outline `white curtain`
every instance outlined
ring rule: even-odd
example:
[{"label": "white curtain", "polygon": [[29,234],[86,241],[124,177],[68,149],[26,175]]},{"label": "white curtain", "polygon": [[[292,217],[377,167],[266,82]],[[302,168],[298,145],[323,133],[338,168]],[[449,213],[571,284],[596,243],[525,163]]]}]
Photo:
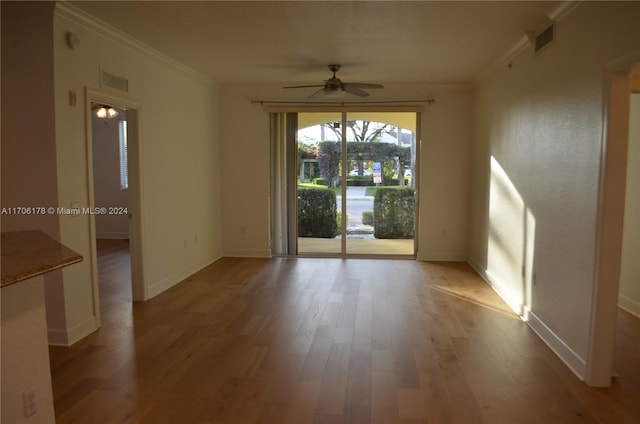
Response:
[{"label": "white curtain", "polygon": [[296,142],[297,114],[293,113],[270,113],[270,166],[271,182],[270,186],[271,236],[271,254],[277,256],[296,255],[296,218],[297,208],[295,179],[297,146]]}]

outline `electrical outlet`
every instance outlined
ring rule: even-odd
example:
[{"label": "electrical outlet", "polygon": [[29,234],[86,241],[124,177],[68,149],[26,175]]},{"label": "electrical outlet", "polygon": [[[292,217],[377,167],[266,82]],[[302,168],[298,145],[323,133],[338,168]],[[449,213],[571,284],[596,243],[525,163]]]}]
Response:
[{"label": "electrical outlet", "polygon": [[37,407],[35,393],[35,388],[32,388],[27,391],[23,393],[24,416],[27,418],[37,413]]}]

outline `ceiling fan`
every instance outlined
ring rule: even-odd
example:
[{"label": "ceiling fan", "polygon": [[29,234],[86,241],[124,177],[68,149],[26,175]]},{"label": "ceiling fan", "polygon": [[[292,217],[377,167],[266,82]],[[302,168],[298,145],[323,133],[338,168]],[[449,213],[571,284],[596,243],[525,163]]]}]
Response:
[{"label": "ceiling fan", "polygon": [[338,64],[331,64],[327,66],[333,75],[330,79],[326,80],[324,84],[314,85],[288,86],[283,88],[287,89],[292,88],[300,88],[323,87],[311,94],[308,98],[313,98],[324,95],[326,97],[341,97],[346,93],[362,97],[368,97],[370,94],[362,89],[364,88],[371,89],[381,89],[385,87],[380,84],[342,82],[339,78],[336,77],[336,73],[342,66]]}]

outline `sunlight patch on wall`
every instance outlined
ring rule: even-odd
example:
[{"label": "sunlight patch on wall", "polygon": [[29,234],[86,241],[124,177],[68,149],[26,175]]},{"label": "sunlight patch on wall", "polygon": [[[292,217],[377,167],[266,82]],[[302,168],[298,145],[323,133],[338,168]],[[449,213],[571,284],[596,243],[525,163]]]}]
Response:
[{"label": "sunlight patch on wall", "polygon": [[535,218],[533,214],[527,207],[520,193],[496,158],[491,156],[491,170],[489,216],[489,237],[487,249],[487,270],[498,287],[496,288],[511,307],[525,319],[532,300],[531,283],[533,279],[533,258],[535,234]]}]

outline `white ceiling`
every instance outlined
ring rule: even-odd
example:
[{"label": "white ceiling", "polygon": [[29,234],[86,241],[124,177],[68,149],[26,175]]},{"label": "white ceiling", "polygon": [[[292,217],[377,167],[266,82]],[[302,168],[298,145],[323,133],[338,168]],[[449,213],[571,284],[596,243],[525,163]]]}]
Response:
[{"label": "white ceiling", "polygon": [[144,1],[77,1],[71,3],[79,8],[223,84],[260,84],[264,83],[293,84],[320,83],[331,75],[325,65],[338,62],[344,66],[337,76],[347,82],[450,84],[467,83],[494,63],[520,40],[526,31],[542,29],[549,21],[545,14],[558,2],[522,1],[475,2],[377,1],[253,1],[209,1],[201,2],[167,1],[154,2]]}]

